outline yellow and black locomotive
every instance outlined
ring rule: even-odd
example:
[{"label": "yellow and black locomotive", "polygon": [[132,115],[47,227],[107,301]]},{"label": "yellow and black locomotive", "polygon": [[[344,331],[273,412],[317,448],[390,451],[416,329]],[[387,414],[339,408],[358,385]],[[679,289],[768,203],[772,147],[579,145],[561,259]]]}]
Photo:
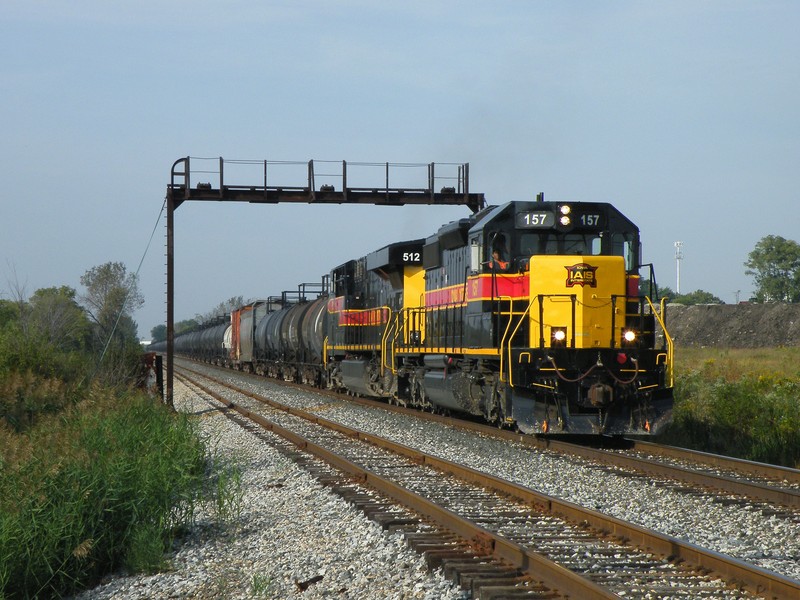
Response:
[{"label": "yellow and black locomotive", "polygon": [[446,225],[429,238],[392,244],[331,271],[323,365],[328,386],[424,409],[468,413],[501,425],[516,425],[522,432],[557,434],[653,434],[669,421],[672,408],[672,343],[664,325],[664,307],[655,305],[647,293],[640,294],[640,270],[649,268],[648,281],[654,281],[651,265],[641,264],[639,229],[609,203],[547,202],[509,202]]}]

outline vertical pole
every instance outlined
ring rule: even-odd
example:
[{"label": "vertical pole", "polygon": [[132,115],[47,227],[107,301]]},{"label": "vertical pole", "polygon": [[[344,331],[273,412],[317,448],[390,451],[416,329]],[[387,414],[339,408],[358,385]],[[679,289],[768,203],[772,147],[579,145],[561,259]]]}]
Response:
[{"label": "vertical pole", "polygon": [[224,162],[222,157],[219,157],[219,189],[220,199],[224,198],[225,193],[224,192]]},{"label": "vertical pole", "polygon": [[675,250],[676,266],[676,294],[680,295],[680,263],[683,257],[682,250],[683,241],[675,241],[674,244],[676,251]]},{"label": "vertical pole", "polygon": [[432,161],[429,166],[430,170],[429,181],[429,185],[431,202],[433,202],[435,191],[435,165]]},{"label": "vertical pole", "polygon": [[342,160],[342,188],[343,198],[346,203],[348,199],[347,176],[347,166],[346,161]]},{"label": "vertical pole", "polygon": [[174,324],[174,211],[175,207],[172,190],[167,192],[167,333],[166,396],[165,401],[168,406],[174,408],[173,387]]}]

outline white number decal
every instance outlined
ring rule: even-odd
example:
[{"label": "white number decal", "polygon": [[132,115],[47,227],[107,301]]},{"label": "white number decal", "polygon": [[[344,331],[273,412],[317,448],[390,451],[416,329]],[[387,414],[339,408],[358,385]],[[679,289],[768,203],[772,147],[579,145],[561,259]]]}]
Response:
[{"label": "white number decal", "polygon": [[404,252],[403,255],[403,261],[406,262],[418,262],[420,259],[420,253],[418,252]]},{"label": "white number decal", "polygon": [[544,225],[547,213],[528,213],[524,215],[524,217],[527,225],[534,225],[532,226],[540,225]]},{"label": "white number decal", "polygon": [[585,214],[581,216],[581,221],[583,225],[590,226],[597,226],[599,222],[599,215],[595,214]]}]

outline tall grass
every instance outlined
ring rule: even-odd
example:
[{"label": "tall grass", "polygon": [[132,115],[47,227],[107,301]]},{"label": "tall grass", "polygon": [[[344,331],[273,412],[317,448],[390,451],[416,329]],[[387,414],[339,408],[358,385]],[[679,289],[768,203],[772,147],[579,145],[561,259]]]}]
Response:
[{"label": "tall grass", "polygon": [[759,461],[800,468],[800,379],[797,359],[800,353],[796,347],[751,350],[687,349],[678,353],[673,422],[660,440],[669,443]]},{"label": "tall grass", "polygon": [[0,598],[57,597],[92,583],[106,573],[124,567],[132,571],[151,571],[162,566],[164,552],[178,528],[191,522],[205,485],[205,450],[189,417],[175,414],[147,397],[130,393],[120,395],[94,387],[88,399],[68,409],[64,414],[43,419],[23,436],[6,427],[0,429],[0,553]]}]

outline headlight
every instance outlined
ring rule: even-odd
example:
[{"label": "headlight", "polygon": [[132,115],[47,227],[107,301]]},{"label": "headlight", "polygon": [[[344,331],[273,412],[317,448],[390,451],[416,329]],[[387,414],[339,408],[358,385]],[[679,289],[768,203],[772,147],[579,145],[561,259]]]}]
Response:
[{"label": "headlight", "polygon": [[636,339],[636,333],[632,330],[625,330],[623,333],[623,340],[628,343],[633,343]]},{"label": "headlight", "polygon": [[558,219],[557,224],[561,229],[566,230],[570,229],[572,227],[571,206],[567,204],[563,204],[558,206]]},{"label": "headlight", "polygon": [[552,327],[551,330],[551,346],[565,346],[566,344],[567,331],[565,327]]}]

